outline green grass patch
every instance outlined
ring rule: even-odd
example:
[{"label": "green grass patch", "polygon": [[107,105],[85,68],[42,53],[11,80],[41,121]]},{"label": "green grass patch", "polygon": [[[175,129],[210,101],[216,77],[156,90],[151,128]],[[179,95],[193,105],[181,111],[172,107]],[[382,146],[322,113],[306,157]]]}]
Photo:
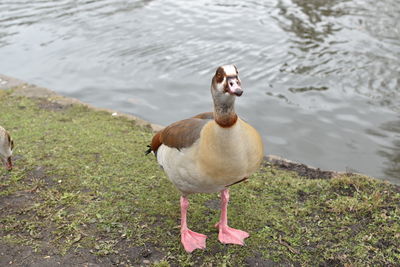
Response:
[{"label": "green grass patch", "polygon": [[80,105],[60,106],[43,99],[32,99],[12,96],[11,91],[0,95],[0,124],[10,132],[15,142],[15,169],[11,172],[0,169],[0,240],[11,248],[30,247],[39,255],[53,253],[62,257],[83,251],[100,261],[110,259],[121,265],[154,264],[158,266],[178,265],[183,266],[201,265],[226,266],[281,264],[298,265],[343,265],[347,264],[379,266],[395,265],[400,262],[400,196],[399,187],[360,175],[344,176],[332,179],[304,180],[295,173],[276,169],[272,166],[266,165],[247,182],[232,186],[229,216],[231,226],[248,231],[251,236],[246,241],[246,246],[222,245],[217,240],[217,231],[213,226],[219,217],[219,210],[214,208],[218,198],[217,194],[198,194],[190,197],[191,204],[188,216],[189,227],[195,231],[208,235],[206,250],[187,254],[180,245],[179,228],[179,193],[168,180],[157,164],[154,156],[145,156],[144,152],[153,134],[149,129],[137,126],[133,121],[92,110]]}]

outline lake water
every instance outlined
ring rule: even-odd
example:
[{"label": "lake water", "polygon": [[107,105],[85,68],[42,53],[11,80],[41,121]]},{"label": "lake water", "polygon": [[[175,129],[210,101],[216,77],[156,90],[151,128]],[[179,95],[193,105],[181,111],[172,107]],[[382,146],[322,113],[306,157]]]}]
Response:
[{"label": "lake water", "polygon": [[211,111],[210,82],[217,66],[229,63],[237,64],[245,93],[237,102],[237,113],[257,128],[264,138],[267,154],[273,154],[325,169],[360,172],[400,184],[400,0],[375,1],[371,0],[340,1],[336,0],[293,0],[271,1],[218,0],[196,1],[173,0],[157,1],[118,1],[112,0],[80,1],[70,0],[48,1],[6,0],[0,2],[0,73],[28,81],[95,105],[133,114],[155,123],[164,125],[204,111]]}]

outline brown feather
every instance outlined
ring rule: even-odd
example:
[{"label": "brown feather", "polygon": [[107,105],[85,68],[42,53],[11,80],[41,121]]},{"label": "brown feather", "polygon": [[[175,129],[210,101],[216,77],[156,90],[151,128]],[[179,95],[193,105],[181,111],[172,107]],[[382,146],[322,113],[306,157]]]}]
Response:
[{"label": "brown feather", "polygon": [[203,127],[208,121],[203,119],[193,118],[188,119],[176,122],[165,128],[161,133],[161,143],[170,147],[177,148],[178,150],[182,148],[189,147],[195,142],[199,139],[201,131]]},{"label": "brown feather", "polygon": [[6,136],[9,146],[11,143],[11,138],[8,132],[6,130],[5,135]]},{"label": "brown feather", "polygon": [[217,68],[216,73],[213,78],[215,78],[215,80],[217,83],[221,83],[226,75],[226,74],[223,68],[222,67],[218,67],[218,70]]},{"label": "brown feather", "polygon": [[203,112],[205,113],[201,113],[193,117],[194,118],[204,119],[209,120],[213,120],[214,118],[214,113],[212,112]]},{"label": "brown feather", "polygon": [[217,113],[217,117],[215,119],[216,123],[220,126],[224,128],[228,128],[233,126],[237,121],[238,117],[236,113],[228,113],[230,114],[218,115]]},{"label": "brown feather", "polygon": [[249,178],[247,177],[244,178],[238,181],[226,186],[227,187],[234,185],[247,180]]},{"label": "brown feather", "polygon": [[187,119],[176,122],[168,126],[154,135],[149,149],[146,153],[150,153],[150,151],[154,151],[154,153],[157,153],[158,148],[163,144],[167,146],[179,149],[189,147],[195,142],[199,139],[201,131],[203,127],[212,117],[212,112],[207,113],[203,113],[199,114],[192,118]]},{"label": "brown feather", "polygon": [[157,151],[159,147],[162,143],[161,142],[161,134],[163,130],[162,130],[158,132],[153,136],[150,146],[149,150],[146,151],[146,154],[150,153],[152,150],[156,154]]},{"label": "brown feather", "polygon": [[5,134],[7,138],[8,144],[10,147],[12,151],[14,147],[14,143],[9,133],[6,131]]}]

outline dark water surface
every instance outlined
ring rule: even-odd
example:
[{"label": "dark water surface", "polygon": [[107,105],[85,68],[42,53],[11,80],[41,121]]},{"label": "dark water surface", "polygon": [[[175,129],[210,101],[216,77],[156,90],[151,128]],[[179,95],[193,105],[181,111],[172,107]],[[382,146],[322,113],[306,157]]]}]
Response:
[{"label": "dark water surface", "polygon": [[400,0],[360,0],[348,1],[324,0],[245,1],[241,0],[175,1],[116,1],[112,0],[80,1],[66,0],[18,1],[0,1],[0,73],[16,77],[96,105],[134,114],[153,122],[164,125],[200,112],[211,110],[210,81],[218,64],[235,63],[239,68],[245,93],[237,102],[237,112],[260,130],[264,138],[267,154],[274,154],[318,167],[343,171],[356,171],[400,183]]}]

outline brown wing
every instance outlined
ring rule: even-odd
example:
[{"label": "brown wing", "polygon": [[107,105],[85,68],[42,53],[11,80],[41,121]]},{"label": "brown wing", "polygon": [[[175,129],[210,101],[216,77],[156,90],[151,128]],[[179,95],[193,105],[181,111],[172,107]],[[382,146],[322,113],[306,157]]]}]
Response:
[{"label": "brown wing", "polygon": [[6,131],[6,135],[8,140],[9,145],[11,149],[12,151],[14,147],[14,143],[9,133]]},{"label": "brown wing", "polygon": [[161,139],[161,134],[163,130],[162,130],[158,132],[153,136],[151,144],[147,146],[149,147],[147,151],[146,149],[146,155],[150,153],[152,152],[150,151],[154,151],[154,153],[156,153],[159,147],[162,144]]},{"label": "brown wing", "polygon": [[154,150],[155,154],[162,143],[163,144],[170,147],[176,148],[179,150],[182,148],[189,147],[195,142],[199,139],[201,130],[206,123],[211,119],[213,119],[213,112],[208,112],[199,114],[194,117],[176,122],[168,126],[154,135],[151,144],[146,152],[147,154]]},{"label": "brown wing", "polygon": [[199,114],[193,117],[194,118],[196,118],[208,120],[213,120],[214,118],[214,113],[212,112],[206,112]]}]

